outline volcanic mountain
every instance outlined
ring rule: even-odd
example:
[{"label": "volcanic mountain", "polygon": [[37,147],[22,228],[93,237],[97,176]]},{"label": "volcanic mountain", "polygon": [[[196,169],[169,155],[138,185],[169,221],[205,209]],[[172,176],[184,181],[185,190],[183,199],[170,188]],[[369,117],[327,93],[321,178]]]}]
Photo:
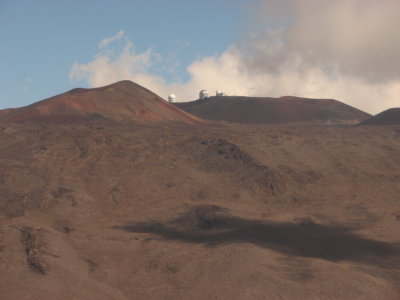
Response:
[{"label": "volcanic mountain", "polygon": [[392,108],[387,110],[386,110],[368,119],[361,124],[363,125],[400,125],[400,108]]},{"label": "volcanic mountain", "polygon": [[[400,133],[395,126],[357,126],[292,124],[276,125],[249,125],[231,123],[227,126],[191,126],[195,123],[214,124],[191,116],[132,82],[125,81],[97,89],[77,89],[24,108],[0,111],[0,119],[19,121],[0,123],[0,299],[102,300],[165,299],[183,300],[224,299],[234,300],[251,299],[325,299],[400,300],[400,201]],[[280,103],[288,102],[287,108],[291,113],[301,115],[297,101],[274,99]],[[286,111],[280,105],[274,112],[283,118]],[[242,104],[243,113],[253,120]],[[327,104],[343,105],[324,100]]]},{"label": "volcanic mountain", "polygon": [[262,97],[220,96],[214,96],[205,99],[181,103],[176,103],[176,106],[192,114],[204,119],[215,120],[251,124],[300,123],[306,122],[323,123],[358,123],[371,116],[364,112],[336,100],[328,99],[312,99],[287,96],[278,98]]},{"label": "volcanic mountain", "polygon": [[93,120],[108,120],[120,122],[138,121],[140,122],[147,121],[175,121],[194,124],[195,123],[205,123],[204,121],[181,110],[167,102],[149,90],[131,81],[125,80],[104,87],[89,89],[77,88],[67,92],[35,103],[25,107],[0,111],[0,121],[23,122],[71,122]]}]

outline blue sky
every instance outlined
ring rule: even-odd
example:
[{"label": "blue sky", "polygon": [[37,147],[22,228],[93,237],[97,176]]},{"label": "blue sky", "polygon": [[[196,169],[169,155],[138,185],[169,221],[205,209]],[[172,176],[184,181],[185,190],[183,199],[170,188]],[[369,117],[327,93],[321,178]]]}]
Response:
[{"label": "blue sky", "polygon": [[195,1],[117,0],[109,1],[101,0],[71,1],[31,0],[0,0],[0,89],[0,108],[23,106],[78,86],[89,86],[86,82],[73,82],[67,77],[72,65],[75,61],[88,61],[97,51],[99,41],[115,34],[120,30],[124,30],[126,36],[134,43],[136,52],[143,52],[150,48],[162,55],[175,58],[176,72],[182,80],[187,79],[186,66],[197,57],[207,56],[222,52],[234,42],[245,6],[244,1],[225,1],[211,0]]},{"label": "blue sky", "polygon": [[303,97],[336,99],[370,113],[377,113],[388,108],[400,106],[400,38],[398,31],[400,27],[400,1],[379,0],[178,0],[0,0],[0,109],[23,106],[77,87],[96,87],[127,79],[137,82],[165,98],[171,93],[177,94],[177,101],[188,101],[196,99],[199,90],[206,89],[212,94],[215,90],[221,90],[229,95],[266,96],[276,97],[290,95]]}]

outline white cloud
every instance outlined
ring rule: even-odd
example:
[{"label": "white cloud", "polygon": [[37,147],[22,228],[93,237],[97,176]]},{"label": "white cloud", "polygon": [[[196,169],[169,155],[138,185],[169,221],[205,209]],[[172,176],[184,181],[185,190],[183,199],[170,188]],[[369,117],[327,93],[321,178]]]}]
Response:
[{"label": "white cloud", "polygon": [[126,33],[122,30],[121,30],[113,36],[106,38],[102,39],[99,43],[98,46],[99,48],[103,48],[105,47],[112,42],[121,39],[125,34]]},{"label": "white cloud", "polygon": [[[284,1],[274,0],[261,0],[261,6],[254,8],[253,12],[259,21],[251,29],[257,33],[255,37],[249,38],[246,42],[256,46],[243,47],[249,69],[256,69],[263,72],[279,71],[279,68],[294,56],[300,59],[302,68],[318,67],[327,70],[338,71],[342,74],[361,78],[372,83],[400,79],[400,36],[397,31],[400,26],[400,1],[390,0],[288,0]],[[274,37],[268,36],[268,31],[261,32],[257,29],[272,19],[274,27],[280,28],[278,33]],[[275,41],[279,41],[283,44],[278,53],[269,51]],[[271,14],[280,12],[272,18]]]},{"label": "white cloud", "polygon": [[74,63],[69,74],[70,79],[83,80],[87,80],[91,86],[99,86],[115,82],[116,81],[126,79],[133,79],[135,75],[145,72],[151,65],[155,59],[151,49],[150,49],[145,52],[137,54],[132,43],[127,41],[124,47],[119,51],[111,51],[102,49],[99,53],[95,55],[93,60],[86,64]]},{"label": "white cloud", "polygon": [[183,83],[167,83],[165,79],[150,72],[150,67],[156,64],[167,62],[173,66],[174,62],[170,62],[154,52],[150,49],[142,53],[137,53],[134,48],[133,44],[128,39],[123,48],[119,50],[115,48],[110,49],[102,48],[99,53],[94,56],[93,60],[87,63],[74,63],[69,73],[70,80],[81,81],[87,81],[91,87],[97,87],[113,83],[120,80],[131,80],[146,87],[160,95],[161,97],[166,98],[168,94],[175,93],[178,97],[178,101],[186,101],[196,99],[200,90],[206,88],[211,92],[217,90],[222,90],[227,91],[231,94],[243,95],[248,94],[248,88],[251,84],[246,75],[242,74],[239,68],[236,50],[232,47],[222,54],[218,56],[202,58],[192,63],[187,69],[191,79],[187,82]]},{"label": "white cloud", "polygon": [[[376,1],[372,0],[289,0],[285,1],[273,0],[260,0],[258,5],[250,8],[253,22],[250,26],[250,32],[245,39],[237,44],[239,51],[241,65],[256,81],[263,78],[265,83],[256,84],[258,94],[274,95],[291,94],[308,97],[335,98],[371,113],[376,113],[390,107],[400,106],[400,37],[397,30],[400,26],[400,2],[389,0]],[[259,30],[267,25],[267,29]]]},{"label": "white cloud", "polygon": [[[176,94],[179,102],[196,99],[201,89],[207,89],[210,93],[220,89],[229,95],[274,96],[292,95],[315,98],[334,98],[371,113],[377,113],[383,110],[400,105],[400,36],[396,33],[400,25],[400,2],[387,0],[376,1],[370,0],[290,0],[286,1],[270,0],[262,0],[260,5],[253,9],[254,22],[245,39],[229,47],[221,54],[197,59],[186,68],[191,78],[186,82],[169,82],[152,71],[152,66],[162,65],[164,69],[173,69],[175,62],[161,56],[150,49],[142,53],[136,53],[133,44],[126,38],[124,48],[119,50],[112,46],[112,42],[122,38],[124,31],[102,41],[99,53],[94,56],[93,60],[86,63],[75,63],[72,67],[69,75],[72,80],[87,80],[92,87],[108,84],[119,80],[128,79],[136,82],[152,90],[165,98],[170,93]],[[269,23],[266,29],[260,30],[266,19]]]}]

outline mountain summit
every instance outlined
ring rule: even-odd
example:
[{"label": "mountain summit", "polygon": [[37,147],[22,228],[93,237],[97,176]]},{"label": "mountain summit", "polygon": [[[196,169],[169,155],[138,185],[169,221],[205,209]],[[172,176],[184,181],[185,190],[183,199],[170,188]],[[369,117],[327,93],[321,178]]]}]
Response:
[{"label": "mountain summit", "polygon": [[393,108],[386,110],[368,119],[361,124],[363,125],[399,125],[400,123],[400,108]]},{"label": "mountain summit", "polygon": [[370,117],[370,115],[360,110],[333,99],[312,99],[288,96],[278,98],[262,97],[222,96],[214,96],[205,99],[181,103],[176,103],[176,106],[185,111],[203,119],[252,124],[304,123],[358,123]]},{"label": "mountain summit", "polygon": [[141,122],[174,121],[186,123],[204,123],[206,122],[184,111],[169,103],[151,91],[131,81],[126,80],[102,87],[89,89],[79,88],[74,89],[62,94],[40,101],[25,107],[0,111],[0,121],[21,122],[71,122],[103,119],[119,122],[127,122],[132,121]]}]

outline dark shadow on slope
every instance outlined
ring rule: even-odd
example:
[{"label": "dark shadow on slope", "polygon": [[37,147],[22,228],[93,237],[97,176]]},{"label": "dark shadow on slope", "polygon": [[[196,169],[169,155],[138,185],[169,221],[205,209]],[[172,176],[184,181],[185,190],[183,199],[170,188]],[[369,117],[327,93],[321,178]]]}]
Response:
[{"label": "dark shadow on slope", "polygon": [[124,226],[118,226],[114,228],[132,232],[155,234],[166,240],[173,240],[191,243],[201,243],[214,246],[235,243],[251,243],[257,246],[274,250],[288,255],[317,258],[332,261],[350,261],[379,266],[397,270],[400,266],[400,248],[396,245],[365,238],[353,232],[354,229],[348,227],[335,225],[330,226],[309,222],[269,222],[246,219],[229,215],[226,210],[217,206],[198,206],[191,209],[178,218],[162,223],[156,221],[135,223]]}]

